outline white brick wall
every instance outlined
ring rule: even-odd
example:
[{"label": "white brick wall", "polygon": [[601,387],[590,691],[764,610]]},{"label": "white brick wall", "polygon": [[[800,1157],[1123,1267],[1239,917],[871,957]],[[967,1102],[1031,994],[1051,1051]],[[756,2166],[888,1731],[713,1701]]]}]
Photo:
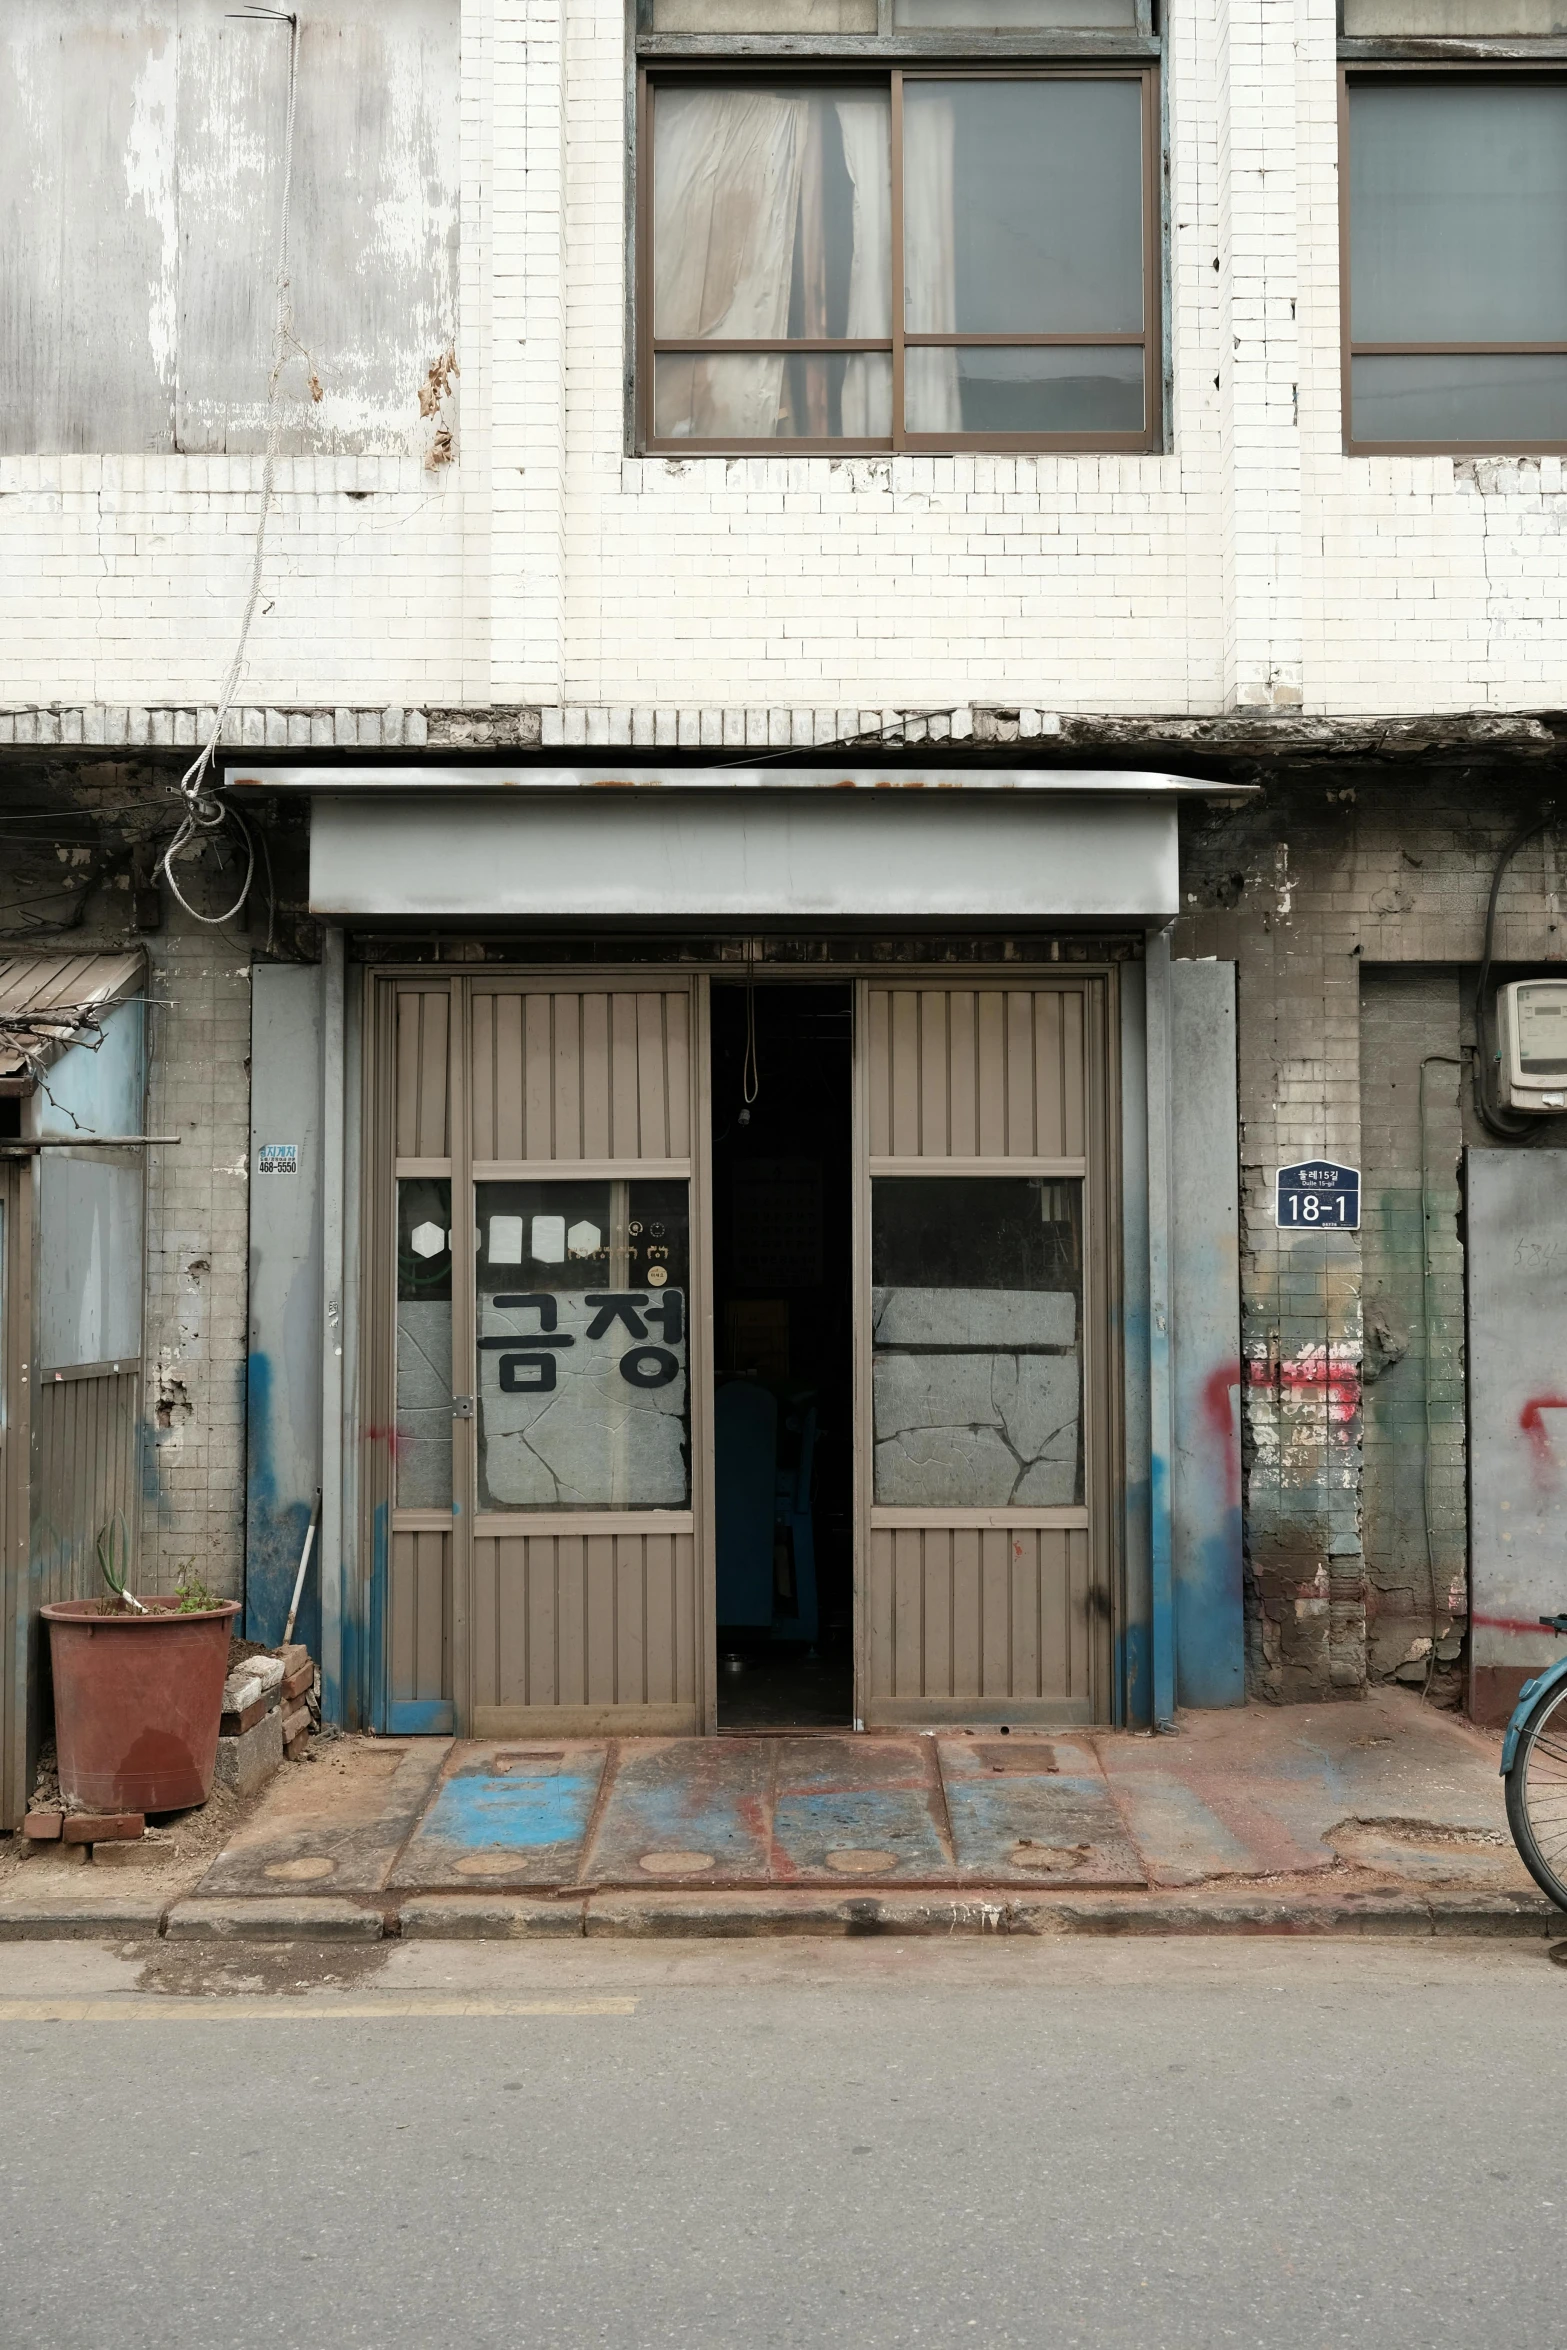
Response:
[{"label": "white brick wall", "polygon": [[[1560,463],[1345,458],[1340,425],[1335,0],[1168,0],[1172,453],[1148,458],[637,459],[624,451],[625,63],[622,13],[602,0],[465,0],[459,462],[432,474],[411,458],[299,460],[283,467],[243,700],[285,708],[543,705],[545,740],[669,739],[675,710],[706,710],[714,745],[825,738],[825,715],[950,708],[991,701],[1067,714],[1196,715],[1261,707],[1347,717],[1559,704],[1566,500]],[[6,707],[95,704],[114,711],[210,701],[232,646],[258,501],[259,459],[15,459],[0,467],[0,697]]]}]

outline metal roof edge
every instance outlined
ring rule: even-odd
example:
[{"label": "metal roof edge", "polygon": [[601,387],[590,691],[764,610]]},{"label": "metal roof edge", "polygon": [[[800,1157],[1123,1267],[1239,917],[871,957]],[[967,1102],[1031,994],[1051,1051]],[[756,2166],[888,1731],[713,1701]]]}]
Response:
[{"label": "metal roof edge", "polygon": [[346,797],[449,793],[526,795],[588,790],[757,791],[1027,792],[1046,797],[1196,798],[1241,801],[1258,795],[1261,786],[1135,770],[950,767],[893,767],[859,763],[830,767],[638,765],[635,761],[604,761],[549,765],[485,766],[425,764],[409,761],[357,766],[236,764],[224,767],[224,787],[241,792],[292,792]]},{"label": "metal roof edge", "polygon": [[96,1016],[114,1008],[145,985],[147,951],[140,946],[118,950],[90,951],[73,955],[0,952],[0,1089],[8,1093],[29,1089],[40,1071],[52,1065]]}]

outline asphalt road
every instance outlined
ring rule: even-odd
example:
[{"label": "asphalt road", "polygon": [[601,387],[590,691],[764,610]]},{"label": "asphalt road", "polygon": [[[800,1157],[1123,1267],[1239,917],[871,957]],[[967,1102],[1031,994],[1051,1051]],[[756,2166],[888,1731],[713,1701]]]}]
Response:
[{"label": "asphalt road", "polygon": [[1427,2350],[1563,2338],[1567,1971],[1530,1948],[1228,1942],[1023,1946],[873,1943],[406,1947],[326,1959],[295,1951],[193,1960],[166,1947],[152,1967],[78,1945],[0,1947],[0,2342],[9,2350],[319,2350],[484,2345],[531,2350],[962,2346]]}]

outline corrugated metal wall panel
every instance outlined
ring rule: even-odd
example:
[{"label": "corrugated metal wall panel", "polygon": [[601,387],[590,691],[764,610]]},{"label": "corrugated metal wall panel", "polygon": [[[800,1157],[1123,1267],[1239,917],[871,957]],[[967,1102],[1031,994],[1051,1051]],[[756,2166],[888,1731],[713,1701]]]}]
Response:
[{"label": "corrugated metal wall panel", "polygon": [[629,1531],[621,1533],[476,1535],[474,1539],[474,1718],[478,1734],[579,1721],[585,1729],[610,1716],[625,1730],[697,1728],[694,1535]]},{"label": "corrugated metal wall panel", "polygon": [[450,1699],[449,1616],[450,1536],[440,1531],[394,1531],[391,1543],[389,1606],[389,1691],[392,1704],[425,1703]]},{"label": "corrugated metal wall panel", "polygon": [[476,1161],[589,1162],[686,1159],[691,1155],[691,1000],[688,988],[612,991],[476,988],[473,997],[473,1156]]},{"label": "corrugated metal wall panel", "polygon": [[137,1526],[137,1411],[139,1376],[134,1370],[41,1383],[33,1400],[38,1466],[32,1537],[35,1605],[96,1594],[100,1587],[96,1540],[117,1510],[123,1512],[134,1545]]},{"label": "corrugated metal wall panel", "polygon": [[1093,1713],[1091,1670],[1095,1629],[1088,1529],[929,1527],[873,1530],[869,1543],[866,1721],[963,1720],[969,1712],[993,1721],[998,1704],[1012,1709],[1019,1720],[1088,1721]]},{"label": "corrugated metal wall panel", "polygon": [[872,987],[868,993],[870,1158],[1076,1158],[1085,1155],[1085,1001],[1081,988],[970,989]]},{"label": "corrugated metal wall panel", "polygon": [[397,999],[395,1107],[396,1156],[440,1159],[450,1153],[448,1125],[449,1076],[448,1057],[451,1004],[449,989],[402,989]]}]

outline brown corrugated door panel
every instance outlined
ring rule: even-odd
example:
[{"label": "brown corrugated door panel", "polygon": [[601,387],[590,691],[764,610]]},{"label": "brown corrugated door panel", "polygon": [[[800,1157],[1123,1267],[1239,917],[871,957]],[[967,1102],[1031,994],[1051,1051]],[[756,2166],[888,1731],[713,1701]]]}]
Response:
[{"label": "brown corrugated door panel", "polygon": [[368,978],[370,1002],[366,1064],[362,1357],[365,1366],[361,1494],[369,1624],[380,1651],[372,1659],[368,1696],[370,1723],[395,1735],[450,1731],[457,1721],[460,1612],[467,1528],[454,1447],[450,1473],[430,1465],[432,1431],[444,1429],[449,1399],[455,1395],[455,1300],[434,1323],[408,1272],[439,1267],[443,1251],[428,1260],[411,1252],[408,1225],[416,1219],[426,1231],[437,1221],[448,1242],[458,1218],[460,983],[428,976],[388,979]]},{"label": "brown corrugated door panel", "polygon": [[449,986],[400,989],[396,992],[396,1037],[395,1152],[399,1159],[442,1159],[449,1155],[450,1033],[451,996]]},{"label": "brown corrugated door panel", "polygon": [[[696,1731],[710,1720],[712,1667],[703,1594],[710,1580],[710,1357],[707,1217],[700,1103],[705,1099],[704,983],[651,972],[622,982],[595,974],[593,984],[485,971],[467,981],[469,1123],[466,1160],[454,1163],[454,1233],[462,1224],[457,1191],[478,1188],[481,1262],[544,1263],[527,1255],[489,1259],[492,1214],[522,1231],[537,1213],[554,1213],[538,1184],[574,1183],[572,1217],[596,1220],[601,1209],[583,1203],[603,1192],[610,1250],[629,1245],[616,1222],[640,1180],[689,1186],[689,1272],[683,1344],[690,1420],[689,1489],[685,1506],[644,1506],[601,1496],[585,1503],[498,1496],[480,1477],[479,1447],[487,1424],[482,1346],[476,1419],[458,1430],[473,1465],[467,1710],[460,1723],[478,1735],[618,1729],[625,1732]],[[581,1276],[586,1286],[633,1292],[657,1307],[670,1292],[648,1288],[611,1255],[609,1272]],[[552,1335],[571,1342],[574,1369],[589,1338],[562,1328]],[[555,1376],[559,1353],[548,1371],[518,1369],[519,1381]],[[524,1269],[509,1286],[529,1290]],[[573,1283],[558,1286],[563,1309]]]},{"label": "brown corrugated door panel", "polygon": [[475,1163],[562,1162],[688,1162],[692,1155],[692,991],[690,985],[628,989],[530,986],[488,979],[472,982],[472,1153]]},{"label": "brown corrugated door panel", "polygon": [[24,1813],[27,1794],[24,1720],[15,1701],[22,1681],[20,1659],[28,1628],[27,1622],[30,1416],[22,1369],[29,1347],[30,1294],[21,1226],[21,1187],[19,1163],[0,1161],[0,1829],[14,1829]]},{"label": "brown corrugated door panel", "polygon": [[1064,1723],[1108,1718],[1115,1581],[1113,1463],[1120,1453],[1111,1374],[1113,1094],[1108,1010],[1113,973],[861,981],[857,1162],[858,1716],[867,1728],[941,1721]]}]

